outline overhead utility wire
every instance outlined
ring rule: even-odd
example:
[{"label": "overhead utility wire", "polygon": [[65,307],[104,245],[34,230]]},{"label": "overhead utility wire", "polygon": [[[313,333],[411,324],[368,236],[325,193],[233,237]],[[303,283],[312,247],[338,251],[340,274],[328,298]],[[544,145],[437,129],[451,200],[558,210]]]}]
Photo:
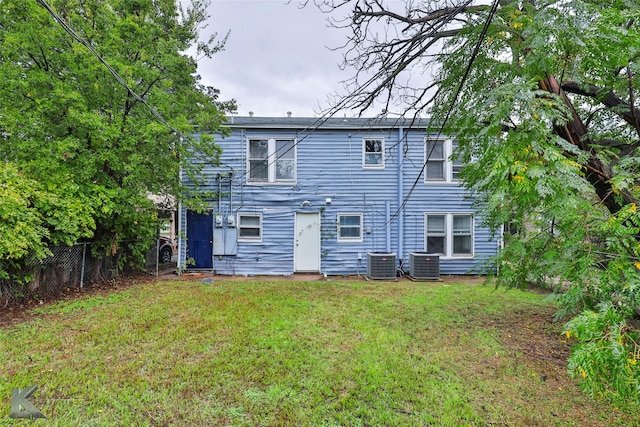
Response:
[{"label": "overhead utility wire", "polygon": [[72,29],[47,3],[45,0],[37,0],[52,16],[57,23],[70,35],[78,42],[85,46],[109,71],[114,77],[127,91],[132,97],[146,106],[159,123],[163,125],[182,138],[187,139],[187,137],[181,132],[169,124],[159,112],[144,99],[137,94],[134,90],[130,88],[124,80],[102,57],[92,46]]},{"label": "overhead utility wire", "polygon": [[[490,24],[497,10],[499,4],[499,0],[494,0],[491,9],[480,34],[462,78],[446,114],[435,139],[438,139],[443,133],[445,125],[449,119],[458,97],[466,80],[467,79],[485,36],[488,30]],[[402,203],[388,222],[390,222],[397,218],[406,205],[413,192],[417,186],[425,170],[431,154],[435,148],[435,144],[433,144],[430,151],[427,156],[420,172],[407,194]]]},{"label": "overhead utility wire", "polygon": [[[316,130],[326,122],[338,111],[346,105],[350,97],[346,97],[335,106],[331,108],[329,113],[319,118],[298,133],[305,135],[300,139],[296,139],[291,147],[282,153],[274,152],[266,157],[268,161],[267,168],[277,161],[276,154],[284,155],[296,147],[301,142],[307,138],[312,132]],[[424,38],[433,37],[440,29],[451,21],[456,15],[470,4],[473,0],[468,0],[459,6],[445,19],[440,22],[435,26],[431,26],[431,31]],[[357,88],[353,93],[357,93],[361,92],[375,82],[379,74],[375,74]],[[253,170],[249,167],[247,171],[236,178],[243,178]],[[414,115],[409,127],[411,128],[416,118]],[[392,218],[393,219],[398,216],[399,209]],[[406,200],[402,206],[404,207]]]}]

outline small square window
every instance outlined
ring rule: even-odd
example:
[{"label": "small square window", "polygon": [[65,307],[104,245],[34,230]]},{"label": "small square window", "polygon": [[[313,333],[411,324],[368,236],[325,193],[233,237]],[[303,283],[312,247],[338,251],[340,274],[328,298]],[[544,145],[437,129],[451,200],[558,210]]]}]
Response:
[{"label": "small square window", "polygon": [[348,241],[357,242],[362,241],[362,214],[338,214],[338,241]]},{"label": "small square window", "polygon": [[261,241],[262,237],[262,218],[261,214],[238,214],[238,241]]},{"label": "small square window", "polygon": [[368,168],[384,168],[384,140],[380,138],[376,138],[374,139],[363,139],[363,167]]}]

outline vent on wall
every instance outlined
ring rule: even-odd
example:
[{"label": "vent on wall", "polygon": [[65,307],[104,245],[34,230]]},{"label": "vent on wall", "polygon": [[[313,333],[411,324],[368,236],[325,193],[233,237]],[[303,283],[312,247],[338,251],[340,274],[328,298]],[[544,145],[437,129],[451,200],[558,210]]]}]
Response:
[{"label": "vent on wall", "polygon": [[396,280],[396,257],[395,253],[372,252],[367,254],[367,277],[376,280]]},{"label": "vent on wall", "polygon": [[410,254],[410,277],[419,280],[440,280],[439,255],[415,252]]}]

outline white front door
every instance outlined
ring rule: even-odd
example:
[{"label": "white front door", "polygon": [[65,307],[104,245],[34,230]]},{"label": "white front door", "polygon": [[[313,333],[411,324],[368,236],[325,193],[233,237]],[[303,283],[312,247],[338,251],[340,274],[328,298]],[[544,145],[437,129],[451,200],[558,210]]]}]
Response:
[{"label": "white front door", "polygon": [[320,253],[321,249],[320,228],[320,213],[316,212],[310,213],[305,213],[297,212],[295,221],[294,250],[294,270],[297,272],[320,272]]}]

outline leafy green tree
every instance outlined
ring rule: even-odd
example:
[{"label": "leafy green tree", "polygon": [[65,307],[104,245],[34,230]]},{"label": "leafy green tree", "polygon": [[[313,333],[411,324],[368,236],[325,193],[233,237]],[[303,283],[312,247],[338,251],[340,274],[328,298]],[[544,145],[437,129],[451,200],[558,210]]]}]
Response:
[{"label": "leafy green tree", "polygon": [[[195,45],[196,55],[209,57],[223,48],[225,39],[200,40],[199,33],[206,21],[208,1],[196,0],[188,3],[171,0],[54,0],[49,4],[41,0],[2,0],[0,7],[0,157],[5,161],[0,188],[14,195],[13,202],[2,197],[0,211],[29,226],[30,232],[22,236],[12,233],[0,234],[0,246],[15,258],[32,252],[41,257],[48,245],[91,239],[103,252],[116,251],[123,242],[154,237],[158,226],[155,206],[148,196],[173,197],[184,194],[179,171],[196,179],[197,169],[190,160],[196,157],[215,164],[220,149],[207,137],[197,139],[190,136],[197,131],[218,131],[224,121],[225,113],[235,109],[233,101],[221,101],[217,90],[200,84],[196,59],[185,52]],[[10,252],[12,246],[26,251]],[[7,272],[0,266],[0,275]],[[133,248],[140,253],[144,247]]]},{"label": "leafy green tree", "polygon": [[[640,213],[637,208],[640,191],[640,110],[636,107],[640,82],[640,7],[636,1],[496,0],[492,5],[466,1],[406,1],[403,8],[390,9],[395,3],[364,1],[322,2],[327,9],[351,7],[350,19],[335,24],[352,28],[344,61],[358,70],[350,82],[351,94],[335,106],[366,109],[381,101],[386,109],[431,115],[435,131],[455,135],[460,140],[457,156],[467,164],[461,174],[469,190],[477,194],[488,223],[496,233],[506,224],[508,244],[500,254],[498,283],[509,286],[544,285],[557,291],[560,308],[558,315],[573,317],[566,325],[566,334],[574,343],[568,371],[581,380],[587,392],[640,400]],[[421,75],[426,83],[415,85]]]}]

